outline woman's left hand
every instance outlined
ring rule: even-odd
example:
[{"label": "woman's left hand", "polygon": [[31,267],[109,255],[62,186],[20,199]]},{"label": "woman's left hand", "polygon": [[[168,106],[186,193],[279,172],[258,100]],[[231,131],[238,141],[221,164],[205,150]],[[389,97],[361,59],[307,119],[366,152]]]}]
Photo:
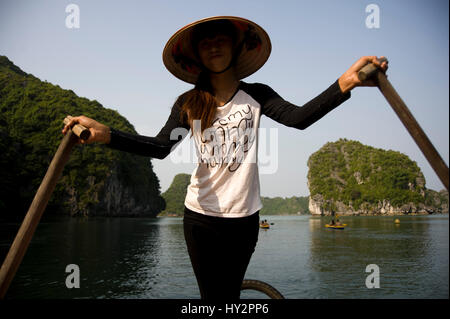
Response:
[{"label": "woman's left hand", "polygon": [[[385,73],[388,68],[388,62],[382,62],[381,65],[376,56],[363,56],[358,60],[339,78],[338,82],[342,92],[345,93],[351,90],[357,86],[374,86],[376,85],[374,81],[370,79],[367,79],[363,81],[359,80],[358,76],[358,72],[360,71],[362,67],[369,63],[374,63],[378,67]],[[384,57],[381,55],[380,59]]]}]

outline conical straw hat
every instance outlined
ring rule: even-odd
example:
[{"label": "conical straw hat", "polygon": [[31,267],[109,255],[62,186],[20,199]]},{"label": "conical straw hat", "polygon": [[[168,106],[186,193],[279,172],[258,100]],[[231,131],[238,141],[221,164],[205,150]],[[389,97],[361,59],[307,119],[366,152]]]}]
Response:
[{"label": "conical straw hat", "polygon": [[192,45],[194,27],[207,22],[219,20],[229,20],[235,28],[237,44],[242,48],[240,54],[236,57],[235,64],[235,69],[238,79],[242,79],[252,74],[262,67],[269,57],[271,52],[271,44],[269,36],[260,26],[253,22],[243,18],[231,16],[216,16],[199,20],[183,27],[172,36],[167,43],[163,51],[163,61],[165,66],[173,75],[182,80],[189,83],[195,84],[202,69],[201,64],[196,54]]}]

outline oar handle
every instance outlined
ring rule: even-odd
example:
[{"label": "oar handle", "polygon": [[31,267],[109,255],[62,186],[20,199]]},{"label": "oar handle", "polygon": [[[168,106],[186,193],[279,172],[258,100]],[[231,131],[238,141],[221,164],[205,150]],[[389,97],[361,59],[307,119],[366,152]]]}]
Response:
[{"label": "oar handle", "polygon": [[[69,159],[70,154],[73,147],[78,142],[78,138],[86,140],[90,137],[90,130],[80,124],[76,124],[72,128],[63,138],[36,193],[34,198],[18,232],[0,269],[0,299],[3,299],[12,281],[23,258],[44,211],[58,180],[62,173],[65,164]],[[68,124],[73,117],[67,116],[64,120],[64,124]]]},{"label": "oar handle", "polygon": [[[447,190],[449,190],[449,168],[435,148],[410,111],[404,102],[387,79],[386,75],[382,72],[378,72],[379,68],[372,63],[369,63],[358,72],[358,78],[362,81],[373,75],[379,89],[393,109],[424,155]],[[388,60],[384,57],[377,60],[381,63]]]},{"label": "oar handle", "polygon": [[47,204],[56,185],[58,180],[61,175],[65,164],[68,160],[73,147],[78,142],[78,138],[71,129],[63,138],[34,197],[34,198],[16,236],[2,265],[0,269],[0,299],[3,299],[10,285],[23,258]]},{"label": "oar handle", "polygon": [[404,102],[387,79],[384,73],[380,72],[376,72],[376,77],[375,79],[380,90],[412,137],[435,172],[448,191],[449,189],[449,168],[431,142]]},{"label": "oar handle", "polygon": [[[373,75],[378,68],[377,66],[372,63],[369,63],[365,66],[358,72],[358,76],[359,80],[363,81]],[[387,58],[383,57],[384,58],[376,59],[381,63],[389,61],[387,59]]]},{"label": "oar handle", "polygon": [[[90,136],[90,132],[89,129],[80,124],[75,124],[72,128],[73,133],[83,140],[87,140]],[[64,119],[64,124],[68,124],[72,119],[73,117],[69,115]]]}]

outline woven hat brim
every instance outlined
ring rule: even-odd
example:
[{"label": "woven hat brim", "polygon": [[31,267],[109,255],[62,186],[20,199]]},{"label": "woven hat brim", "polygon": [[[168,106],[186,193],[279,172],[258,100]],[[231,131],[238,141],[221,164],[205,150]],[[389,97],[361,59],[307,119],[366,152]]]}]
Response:
[{"label": "woven hat brim", "polygon": [[240,79],[247,77],[257,71],[265,64],[271,53],[271,43],[268,35],[263,28],[251,21],[243,18],[232,16],[216,16],[199,20],[187,25],[179,30],[168,40],[163,51],[163,62],[167,69],[176,77],[183,81],[190,83],[195,84],[201,71],[200,63],[193,51],[192,44],[192,34],[194,27],[202,23],[217,20],[228,20],[232,22],[238,32],[237,43],[244,41],[240,55],[237,57],[235,66],[236,76]]}]

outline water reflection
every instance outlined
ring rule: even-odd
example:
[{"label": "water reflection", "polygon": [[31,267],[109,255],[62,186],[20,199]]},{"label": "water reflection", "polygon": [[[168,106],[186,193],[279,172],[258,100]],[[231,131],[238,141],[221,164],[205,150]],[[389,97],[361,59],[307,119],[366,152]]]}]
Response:
[{"label": "water reflection", "polygon": [[160,262],[154,270],[158,275],[158,280],[152,283],[153,287],[151,294],[149,294],[142,297],[146,298],[200,298],[200,296],[194,274],[190,262],[184,238],[182,222],[182,218],[162,218],[159,223],[160,231],[160,236],[159,238],[160,244],[158,257]]},{"label": "water reflection", "polygon": [[[343,230],[332,230],[324,227],[330,218],[311,218],[307,216],[267,216],[273,224],[269,231],[260,231],[258,243],[246,274],[246,278],[262,280],[274,286],[287,298],[448,298],[448,275],[449,259],[448,216],[412,216],[400,217],[400,224],[394,224],[395,217],[344,217],[343,222],[349,225]],[[44,221],[40,223],[29,248],[6,297],[15,299],[32,298],[200,298],[199,292],[186,248],[181,218],[65,218],[57,221]],[[0,223],[0,253],[5,255],[20,224]],[[80,267],[81,289],[67,289],[65,285],[67,274],[64,270],[68,264],[76,264]],[[365,285],[366,267],[370,264],[378,264],[381,274],[380,289],[367,289]],[[259,294],[245,292],[243,298],[262,298]]]},{"label": "water reflection", "polygon": [[[66,220],[57,222],[57,228],[53,222],[41,223],[38,227],[21,265],[8,291],[7,298],[13,298],[17,296],[24,298],[105,298],[127,295],[131,292],[137,293],[152,289],[147,285],[153,276],[150,270],[158,264],[160,251],[159,228],[158,223],[148,219],[138,223],[133,218],[91,218],[87,219],[67,218]],[[80,289],[67,289],[65,282],[66,276],[65,269],[68,264],[77,264],[80,269]]]},{"label": "water reflection", "polygon": [[[318,277],[318,289],[314,296],[318,298],[407,298],[448,297],[448,243],[446,254],[442,255],[442,247],[433,247],[434,243],[444,241],[448,242],[448,231],[435,232],[436,228],[444,224],[448,225],[448,218],[435,218],[416,216],[407,216],[400,218],[400,224],[394,224],[394,217],[375,217],[345,217],[343,223],[349,225],[343,230],[336,230],[325,228],[325,224],[329,222],[329,218],[311,218],[309,226],[311,234],[311,256],[309,265]],[[436,264],[446,264],[447,272],[446,285],[436,288],[436,283],[428,285],[430,274],[436,262],[432,262],[438,255],[440,260]],[[365,279],[369,274],[364,271],[368,264],[377,264],[380,269],[380,284],[383,291],[381,292],[376,289],[368,289],[365,285]],[[439,269],[440,276],[443,269]]]}]

